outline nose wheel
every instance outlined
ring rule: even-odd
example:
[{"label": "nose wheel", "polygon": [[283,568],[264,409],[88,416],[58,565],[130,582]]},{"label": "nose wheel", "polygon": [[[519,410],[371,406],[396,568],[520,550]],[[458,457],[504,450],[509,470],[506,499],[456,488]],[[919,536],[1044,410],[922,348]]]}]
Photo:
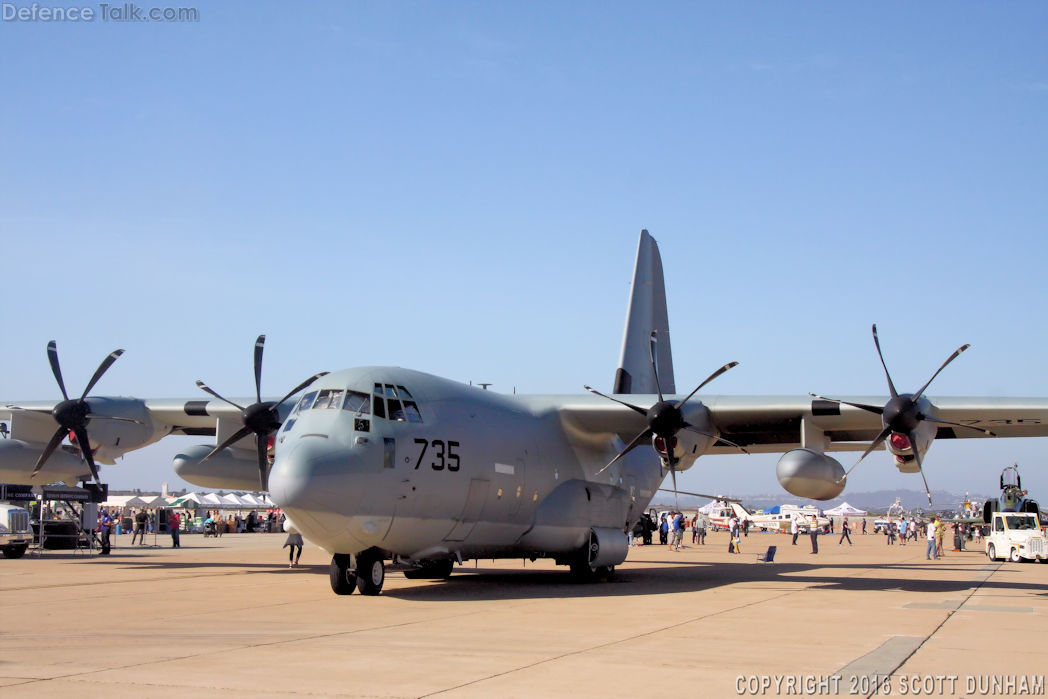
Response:
[{"label": "nose wheel", "polygon": [[382,553],[376,549],[368,549],[356,555],[356,582],[357,588],[362,595],[374,596],[380,594],[385,579],[384,558]]},{"label": "nose wheel", "polygon": [[351,556],[348,554],[335,554],[332,558],[329,570],[331,587],[334,592],[339,595],[350,595],[357,586],[357,578],[356,571],[351,564]]}]

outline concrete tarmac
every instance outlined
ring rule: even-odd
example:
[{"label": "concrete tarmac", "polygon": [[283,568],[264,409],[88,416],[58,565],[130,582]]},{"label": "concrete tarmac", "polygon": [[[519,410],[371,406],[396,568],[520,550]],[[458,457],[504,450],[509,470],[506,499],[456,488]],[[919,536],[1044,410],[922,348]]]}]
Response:
[{"label": "concrete tarmac", "polygon": [[[819,536],[820,553],[811,555],[807,536],[792,547],[788,534],[750,534],[740,555],[728,554],[726,533],[674,553],[659,545],[633,548],[611,583],[579,584],[550,562],[469,561],[445,581],[410,580],[390,571],[381,597],[334,596],[328,583],[328,555],[307,543],[300,568],[288,569],[283,534],[229,535],[216,539],[186,534],[182,549],[171,549],[169,536],[156,537],[162,548],[130,548],[130,535],[119,536],[111,557],[55,552],[0,562],[0,696],[211,697],[343,696],[360,697],[635,697],[670,692],[702,697],[747,695],[968,696],[1005,693],[1006,682],[1044,693],[1048,564],[991,562],[980,551],[948,552],[942,560],[926,561],[924,543],[887,546],[884,535],[852,536],[855,546],[838,546],[836,535]],[[773,564],[755,561],[771,544],[779,547]]]}]

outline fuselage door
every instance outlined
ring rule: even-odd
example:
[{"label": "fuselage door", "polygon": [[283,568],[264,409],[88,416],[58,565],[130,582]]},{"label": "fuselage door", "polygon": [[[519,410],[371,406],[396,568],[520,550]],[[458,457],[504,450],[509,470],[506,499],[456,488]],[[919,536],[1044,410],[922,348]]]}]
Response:
[{"label": "fuselage door", "polygon": [[471,480],[465,505],[456,523],[445,537],[445,541],[464,541],[469,535],[475,526],[484,508],[490,486],[490,480],[475,478]]}]

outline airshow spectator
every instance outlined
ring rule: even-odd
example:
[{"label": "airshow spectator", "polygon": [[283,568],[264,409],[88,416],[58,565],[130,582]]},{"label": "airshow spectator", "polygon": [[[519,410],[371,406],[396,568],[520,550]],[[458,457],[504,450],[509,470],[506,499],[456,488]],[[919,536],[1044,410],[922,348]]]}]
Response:
[{"label": "airshow spectator", "polygon": [[850,538],[850,531],[851,529],[847,518],[845,517],[842,522],[842,531],[841,536],[839,542],[839,547],[843,542],[846,538],[850,546],[854,545],[853,544]]},{"label": "airshow spectator", "polygon": [[180,548],[180,515],[176,512],[172,512],[169,521],[169,525],[172,538],[172,548]]},{"label": "airshow spectator", "polygon": [[99,521],[99,528],[101,535],[101,548],[100,555],[110,555],[111,548],[110,537],[113,524],[113,520],[108,511],[103,508]]},{"label": "airshow spectator", "polygon": [[134,524],[133,535],[131,545],[135,545],[136,537],[140,545],[145,545],[144,537],[145,539],[147,516],[143,508],[139,508],[133,514]]},{"label": "airshow spectator", "polygon": [[937,516],[934,520],[929,522],[926,529],[927,546],[926,555],[927,560],[937,559],[939,558],[937,550],[936,539],[936,530]]}]

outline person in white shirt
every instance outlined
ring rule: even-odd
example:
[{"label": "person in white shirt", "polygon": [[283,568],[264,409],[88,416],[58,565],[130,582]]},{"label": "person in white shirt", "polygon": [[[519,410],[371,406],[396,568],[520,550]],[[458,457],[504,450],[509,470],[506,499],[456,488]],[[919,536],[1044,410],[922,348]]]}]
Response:
[{"label": "person in white shirt", "polygon": [[936,544],[936,521],[934,519],[927,524],[926,534],[927,538],[927,543],[926,560],[938,559]]}]

